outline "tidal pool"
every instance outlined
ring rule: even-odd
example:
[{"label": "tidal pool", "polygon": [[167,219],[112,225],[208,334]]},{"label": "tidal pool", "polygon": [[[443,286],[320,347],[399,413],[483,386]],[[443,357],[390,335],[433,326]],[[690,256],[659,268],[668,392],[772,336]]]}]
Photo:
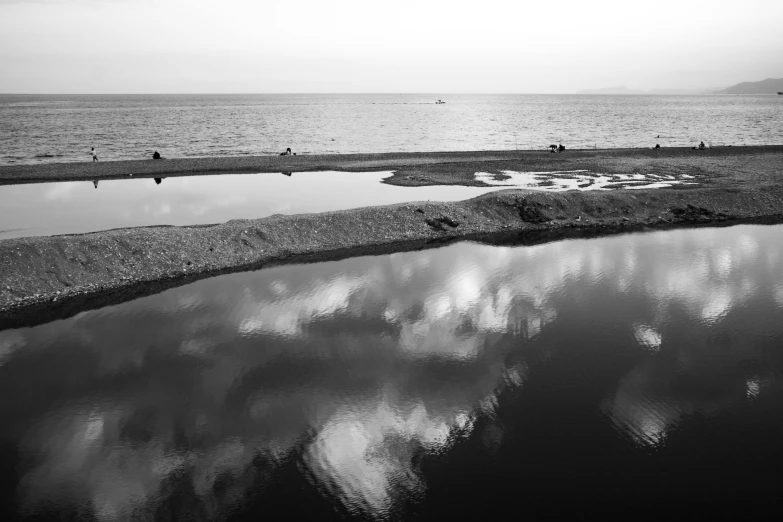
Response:
[{"label": "tidal pool", "polygon": [[91,232],[126,227],[164,225],[189,225],[223,223],[231,219],[256,219],[278,213],[285,214],[312,213],[415,201],[452,201],[468,199],[489,192],[509,187],[474,187],[454,186],[402,187],[380,183],[393,172],[350,173],[346,172],[289,172],[273,174],[207,175],[201,176],[65,182],[0,186],[0,239],[35,236]]},{"label": "tidal pool", "polygon": [[671,231],[515,247],[461,243],[437,249],[225,275],[39,326],[0,331],[0,480],[3,484],[2,515],[8,518],[233,520],[266,518],[333,519],[585,518],[591,516],[644,519],[682,512],[758,519],[779,504],[783,464],[783,226],[738,226],[730,228]]}]

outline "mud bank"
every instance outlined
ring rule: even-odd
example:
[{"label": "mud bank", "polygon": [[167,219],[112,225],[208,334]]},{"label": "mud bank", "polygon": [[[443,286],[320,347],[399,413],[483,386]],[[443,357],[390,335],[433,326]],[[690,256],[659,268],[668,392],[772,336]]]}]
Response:
[{"label": "mud bank", "polygon": [[409,203],[328,213],[287,216],[277,215],[257,220],[235,220],[212,226],[127,228],[87,234],[0,240],[0,322],[16,323],[26,310],[39,312],[45,307],[64,307],[99,296],[144,294],[143,287],[171,286],[225,272],[271,265],[421,248],[433,243],[500,233],[512,234],[542,232],[551,240],[579,230],[613,233],[643,227],[664,227],[711,223],[727,223],[763,219],[777,220],[783,213],[783,185],[757,185],[732,188],[670,189],[631,191],[545,193],[514,190],[497,192],[466,201],[450,203]]}]

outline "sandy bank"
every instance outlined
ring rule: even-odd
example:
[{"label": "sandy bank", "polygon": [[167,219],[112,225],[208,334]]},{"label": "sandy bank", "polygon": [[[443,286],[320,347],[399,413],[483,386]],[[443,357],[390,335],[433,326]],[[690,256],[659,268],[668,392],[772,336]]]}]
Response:
[{"label": "sandy bank", "polygon": [[783,212],[783,185],[752,184],[730,188],[719,187],[685,190],[668,189],[635,191],[538,193],[516,190],[497,192],[466,201],[451,203],[410,203],[319,214],[275,216],[257,220],[236,220],[213,226],[130,228],[87,234],[0,240],[0,327],[24,323],[41,314],[42,307],[75,310],[74,303],[90,297],[118,294],[137,295],[145,285],[169,285],[238,269],[386,251],[420,248],[429,243],[499,233],[551,232],[550,239],[574,230],[622,231],[644,226],[669,226],[779,218]]},{"label": "sandy bank", "polygon": [[478,171],[498,172],[505,170],[545,171],[586,169],[594,172],[617,173],[687,173],[722,178],[749,177],[759,179],[783,172],[783,146],[756,146],[752,147],[725,147],[696,151],[689,148],[572,150],[557,154],[541,151],[487,151],[465,152],[282,156],[259,156],[120,161],[7,166],[0,166],[0,184],[112,179],[134,176],[148,177],[194,175],[200,174],[332,170],[354,171],[397,170],[396,176],[386,182],[399,185],[452,184],[476,185],[473,175]]}]

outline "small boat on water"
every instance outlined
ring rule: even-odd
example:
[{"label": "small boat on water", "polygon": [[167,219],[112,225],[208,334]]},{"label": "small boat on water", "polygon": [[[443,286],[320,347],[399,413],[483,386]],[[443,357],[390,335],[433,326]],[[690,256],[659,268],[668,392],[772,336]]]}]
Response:
[{"label": "small boat on water", "polygon": [[445,104],[446,102],[439,99],[434,103],[439,104]]}]

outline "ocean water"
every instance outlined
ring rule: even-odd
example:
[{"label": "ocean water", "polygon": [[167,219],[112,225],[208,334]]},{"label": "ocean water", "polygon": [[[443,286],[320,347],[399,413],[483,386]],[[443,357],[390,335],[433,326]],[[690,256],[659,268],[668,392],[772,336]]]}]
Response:
[{"label": "ocean water", "polygon": [[224,275],[33,327],[0,330],[0,520],[436,520],[561,519],[662,520],[677,512],[699,513],[699,519],[765,520],[779,508],[783,475],[783,279],[783,225],[669,231],[513,247],[462,242],[442,248]]},{"label": "ocean water", "polygon": [[[783,96],[606,96],[584,95],[445,95],[405,94],[325,95],[301,94],[259,95],[0,95],[0,165],[88,161],[90,147],[97,148],[100,160],[147,159],[156,149],[165,157],[260,155],[279,153],[289,147],[299,154],[316,154],[529,149],[543,149],[551,143],[562,143],[571,148],[602,148],[694,145],[703,140],[712,146],[783,144]],[[434,104],[441,97],[447,104]]]}]

